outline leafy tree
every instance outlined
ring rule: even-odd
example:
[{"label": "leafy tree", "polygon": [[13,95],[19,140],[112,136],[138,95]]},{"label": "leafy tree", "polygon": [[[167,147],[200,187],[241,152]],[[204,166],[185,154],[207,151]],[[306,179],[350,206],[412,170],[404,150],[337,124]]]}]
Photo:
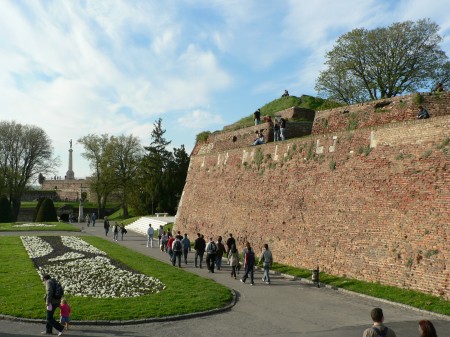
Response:
[{"label": "leafy tree", "polygon": [[370,99],[375,100],[381,98],[392,97],[407,92],[411,92],[425,87],[437,79],[439,73],[447,62],[447,57],[438,45],[443,38],[438,34],[439,26],[426,18],[415,22],[410,21],[395,23],[386,28],[379,28],[371,30],[361,29],[356,29],[339,37],[333,49],[326,54],[326,64],[328,68],[320,74],[316,84],[316,89],[321,93],[347,103]]},{"label": "leafy tree", "polygon": [[22,196],[26,188],[27,184],[41,172],[45,173],[50,172],[54,167],[59,165],[58,160],[52,157],[53,151],[50,140],[45,132],[39,127],[28,125],[24,125],[14,122],[0,121],[0,178],[0,192],[7,196],[11,206],[11,213],[12,221],[16,221],[20,208]]},{"label": "leafy tree", "polygon": [[45,180],[45,176],[41,173],[39,173],[38,178],[38,182],[41,186],[43,184]]},{"label": "leafy tree", "polygon": [[110,141],[111,165],[114,175],[114,185],[119,193],[123,213],[123,217],[128,215],[128,206],[132,192],[138,188],[136,177],[142,157],[142,147],[138,138],[131,136],[126,136],[122,135],[118,137],[111,137]]},{"label": "leafy tree", "polygon": [[4,195],[0,197],[0,223],[6,223],[11,222],[11,208],[10,203],[6,196],[4,196]]},{"label": "leafy tree", "polygon": [[167,168],[163,174],[162,185],[164,192],[160,201],[161,208],[172,214],[176,213],[177,209],[184,187],[186,180],[189,164],[189,157],[185,150],[184,145],[179,148],[174,148],[173,153],[168,163]]},{"label": "leafy tree", "polygon": [[81,155],[90,162],[90,166],[93,171],[92,181],[90,185],[91,190],[96,195],[98,208],[98,213],[99,217],[103,217],[105,212],[106,204],[109,197],[115,188],[113,178],[113,170],[110,164],[111,152],[110,139],[108,135],[104,134],[100,136],[90,134],[79,139],[78,142],[83,145],[85,152]]},{"label": "leafy tree", "polygon": [[432,90],[436,87],[438,83],[442,83],[444,87],[445,88],[449,89],[450,85],[450,61],[446,61],[441,67],[437,69],[436,79],[431,88]]},{"label": "leafy tree", "polygon": [[54,222],[58,221],[55,207],[52,200],[46,197],[43,201],[36,217],[36,222]]},{"label": "leafy tree", "polygon": [[172,143],[164,138],[165,131],[162,126],[162,119],[158,119],[155,123],[151,135],[151,141],[149,146],[144,147],[145,153],[141,163],[140,168],[137,172],[138,184],[132,196],[131,200],[134,210],[139,214],[145,214],[159,212],[167,212],[172,214],[176,212],[177,207],[185,183],[189,162],[189,158],[183,145],[179,149],[174,148],[172,153],[166,149]]}]

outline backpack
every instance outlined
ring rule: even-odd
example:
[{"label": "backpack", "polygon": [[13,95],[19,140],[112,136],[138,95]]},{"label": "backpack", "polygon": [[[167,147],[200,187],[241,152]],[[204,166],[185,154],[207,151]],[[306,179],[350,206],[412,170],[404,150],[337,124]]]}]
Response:
[{"label": "backpack", "polygon": [[56,281],[58,280],[53,279],[53,298],[59,300],[64,296],[64,289],[60,282]]},{"label": "backpack", "polygon": [[217,249],[217,245],[213,242],[211,242],[209,246],[209,252],[212,253],[216,253]]},{"label": "backpack", "polygon": [[181,241],[177,240],[175,240],[174,245],[174,246],[173,250],[176,251],[180,251],[182,250],[182,246]]},{"label": "backpack", "polygon": [[380,329],[379,329],[375,327],[372,327],[372,331],[373,330],[376,332],[376,336],[379,337],[386,337],[388,330],[387,326],[386,328],[385,326],[382,332]]}]

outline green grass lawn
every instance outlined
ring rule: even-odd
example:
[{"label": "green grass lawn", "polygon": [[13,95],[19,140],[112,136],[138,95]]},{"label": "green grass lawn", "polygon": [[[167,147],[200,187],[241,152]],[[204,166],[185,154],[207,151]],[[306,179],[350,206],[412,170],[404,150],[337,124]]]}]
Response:
[{"label": "green grass lawn", "polygon": [[71,231],[78,232],[81,230],[71,224],[59,222],[43,222],[43,224],[56,225],[53,227],[41,227],[37,226],[27,227],[21,227],[20,225],[31,223],[29,224],[35,224],[32,222],[19,222],[15,223],[0,223],[0,231]]},{"label": "green grass lawn", "polygon": [[[413,307],[446,315],[450,315],[450,302],[438,297],[415,291],[373,283],[342,277],[335,276],[320,272],[320,282],[333,286],[355,292],[408,305]],[[306,269],[300,269],[285,265],[274,263],[272,269],[281,273],[290,275],[302,278],[311,279],[311,271]]]},{"label": "green grass lawn", "polygon": [[[135,252],[112,242],[96,237],[83,237],[84,240],[108,253],[109,257],[121,261],[140,273],[155,277],[165,283],[167,288],[158,294],[149,295],[133,298],[119,299],[115,298],[103,299],[67,296],[68,301],[72,308],[72,319],[77,320],[121,320],[158,317],[198,312],[224,306],[231,301],[232,295],[229,289],[209,279],[205,279],[193,274]],[[13,237],[0,237],[0,254],[2,258],[0,262],[0,306],[1,314],[30,318],[45,318],[45,305],[44,300],[45,288],[23,246],[19,237]]]}]

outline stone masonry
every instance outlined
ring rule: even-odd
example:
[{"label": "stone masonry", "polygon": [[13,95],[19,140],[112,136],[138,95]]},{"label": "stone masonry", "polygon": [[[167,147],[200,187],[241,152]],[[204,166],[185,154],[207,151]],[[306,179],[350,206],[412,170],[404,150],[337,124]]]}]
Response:
[{"label": "stone masonry", "polygon": [[[410,100],[410,96],[403,97],[406,105],[402,104],[406,117],[394,123],[394,112],[385,111],[371,112],[379,119],[384,112],[391,116],[365,127],[359,125],[356,130],[346,130],[345,124],[338,119],[352,112],[357,106],[348,107],[350,112],[344,114],[337,110],[317,113],[312,135],[250,148],[247,143],[227,149],[218,137],[229,138],[229,133],[218,134],[208,151],[198,151],[192,155],[187,180],[177,215],[176,228],[194,237],[198,231],[206,236],[235,234],[241,251],[247,239],[259,251],[264,243],[268,243],[277,262],[310,269],[317,267],[328,273],[421,291],[450,299],[449,279],[450,269],[450,111],[444,109],[442,101],[450,99],[447,92],[438,99],[434,96],[427,97],[423,105],[429,109],[432,117],[427,120],[414,120],[416,106]],[[325,114],[329,118],[328,131],[316,127]],[[336,114],[335,124],[330,117]],[[394,98],[395,103],[403,98]]]}]

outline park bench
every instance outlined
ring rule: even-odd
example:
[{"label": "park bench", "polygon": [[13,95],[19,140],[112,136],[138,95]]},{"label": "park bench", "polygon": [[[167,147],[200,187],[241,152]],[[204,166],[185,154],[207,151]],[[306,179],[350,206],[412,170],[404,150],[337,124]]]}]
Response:
[{"label": "park bench", "polygon": [[159,216],[167,217],[168,215],[168,213],[155,213],[156,217],[161,217]]}]

